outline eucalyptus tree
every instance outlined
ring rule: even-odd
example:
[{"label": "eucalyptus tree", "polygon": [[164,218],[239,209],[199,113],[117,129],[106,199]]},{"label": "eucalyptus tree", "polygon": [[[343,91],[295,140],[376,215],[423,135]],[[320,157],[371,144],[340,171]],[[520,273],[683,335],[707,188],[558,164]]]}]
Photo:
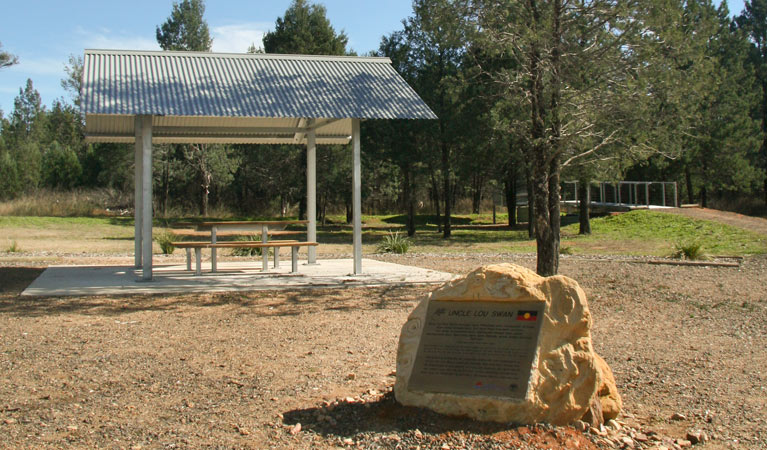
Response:
[{"label": "eucalyptus tree", "polygon": [[403,32],[414,67],[413,87],[438,116],[438,120],[422,124],[422,145],[439,152],[425,151],[424,163],[429,167],[433,196],[442,200],[443,212],[442,231],[444,239],[451,237],[451,218],[457,180],[455,170],[456,156],[461,147],[461,135],[459,131],[462,109],[460,93],[464,86],[460,78],[461,65],[466,51],[467,40],[458,1],[450,0],[414,0],[413,5],[413,15],[403,22]]},{"label": "eucalyptus tree", "polygon": [[[210,192],[212,188],[225,185],[231,181],[239,162],[238,158],[231,157],[231,147],[222,145],[189,144],[174,146],[158,146],[160,170],[158,174],[160,183],[159,196],[161,214],[166,214],[171,190],[172,179],[183,180],[183,175],[174,170],[178,165],[176,161],[180,159],[185,167],[191,169],[195,175],[194,183],[198,185],[199,210],[201,215],[208,216]],[[173,3],[171,14],[165,22],[156,28],[156,40],[162,49],[168,51],[190,51],[207,52],[211,51],[212,41],[208,25],[204,18],[205,5],[203,0],[183,0]]]},{"label": "eucalyptus tree", "polygon": [[[523,122],[511,120],[512,129],[525,139],[526,156],[532,168],[534,224],[538,255],[537,272],[542,275],[552,275],[558,272],[560,232],[560,179],[563,166],[597,154],[615,142],[617,134],[608,128],[604,129],[595,126],[589,112],[597,108],[614,105],[610,97],[601,94],[606,88],[618,92],[631,91],[631,45],[641,28],[641,12],[644,4],[634,0],[580,0],[573,2],[561,0],[522,0],[512,1],[477,0],[468,2],[470,18],[485,48],[518,62],[514,69],[493,71],[492,76],[508,99],[523,98],[527,119]],[[587,146],[581,143],[586,136],[594,142]]]},{"label": "eucalyptus tree", "polygon": [[[347,55],[352,53],[347,49],[348,38],[343,31],[337,32],[328,19],[326,8],[319,4],[310,4],[305,0],[293,0],[282,17],[276,18],[275,29],[266,33],[263,39],[263,49],[265,53],[324,55]],[[283,158],[293,163],[293,170],[287,172],[295,178],[283,185],[281,198],[289,191],[298,197],[299,217],[304,218],[306,214],[306,147],[282,145],[277,147],[282,149]],[[319,170],[317,175],[318,191],[321,197],[329,198],[330,186],[343,191],[342,196],[350,200],[344,202],[349,204],[351,197],[350,183],[334,184],[340,175],[335,170],[351,171],[351,166],[344,166],[346,146],[325,146],[323,152],[334,156],[327,158],[321,155],[318,162],[335,161],[332,172]],[[298,190],[290,186],[300,186]],[[258,157],[254,155],[247,158]]]}]

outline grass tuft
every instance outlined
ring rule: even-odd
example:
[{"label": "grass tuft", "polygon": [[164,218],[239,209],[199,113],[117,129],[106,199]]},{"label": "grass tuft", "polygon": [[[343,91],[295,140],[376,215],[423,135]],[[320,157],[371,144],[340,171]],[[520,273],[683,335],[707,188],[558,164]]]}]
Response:
[{"label": "grass tuft", "polygon": [[388,253],[405,254],[409,250],[410,244],[410,240],[405,236],[400,234],[399,231],[393,233],[389,231],[388,235],[384,236],[382,240],[378,245],[377,250],[378,253]]},{"label": "grass tuft", "polygon": [[678,243],[674,244],[674,249],[671,257],[684,260],[702,260],[706,259],[706,255],[703,249],[702,243],[694,242],[692,243]]},{"label": "grass tuft", "polygon": [[8,253],[16,253],[21,252],[21,249],[18,244],[16,240],[12,240],[9,244],[9,245],[6,249],[7,254]]},{"label": "grass tuft", "polygon": [[560,254],[563,255],[573,255],[574,253],[574,248],[571,246],[560,246]]},{"label": "grass tuft", "polygon": [[165,230],[155,234],[154,239],[160,247],[163,254],[170,255],[175,251],[175,247],[171,244],[176,240],[175,234],[169,230],[165,229]]}]

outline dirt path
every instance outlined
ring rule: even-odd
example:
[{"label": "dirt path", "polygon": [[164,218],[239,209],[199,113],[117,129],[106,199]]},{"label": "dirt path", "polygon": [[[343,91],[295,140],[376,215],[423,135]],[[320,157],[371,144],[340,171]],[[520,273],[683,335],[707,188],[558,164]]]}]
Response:
[{"label": "dirt path", "polygon": [[767,235],[767,219],[743,215],[737,213],[706,208],[675,208],[660,210],[658,211],[686,216],[691,218],[709,220],[727,224],[733,226],[762,234]]}]

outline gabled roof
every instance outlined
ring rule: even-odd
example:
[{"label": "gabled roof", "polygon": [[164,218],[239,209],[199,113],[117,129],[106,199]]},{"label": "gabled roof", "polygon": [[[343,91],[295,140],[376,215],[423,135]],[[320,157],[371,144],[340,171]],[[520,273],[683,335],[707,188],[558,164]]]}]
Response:
[{"label": "gabled roof", "polygon": [[[393,68],[388,58],[291,55],[107,50],[85,50],[82,95],[82,110],[86,117],[86,133],[94,140],[110,140],[105,137],[126,126],[132,131],[131,116],[140,115],[164,116],[168,122],[175,116],[199,125],[207,118],[227,118],[240,119],[240,128],[256,119],[280,119],[285,123],[296,123],[302,119],[436,119],[431,110]],[[317,127],[318,140],[323,130]]]}]

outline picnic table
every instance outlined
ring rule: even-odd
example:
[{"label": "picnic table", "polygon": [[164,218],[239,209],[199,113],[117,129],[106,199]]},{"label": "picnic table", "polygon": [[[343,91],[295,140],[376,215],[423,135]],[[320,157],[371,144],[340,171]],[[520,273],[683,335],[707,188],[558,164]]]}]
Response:
[{"label": "picnic table", "polygon": [[[189,235],[199,237],[210,237],[210,242],[174,242],[173,246],[187,249],[187,268],[191,271],[191,249],[195,249],[196,257],[196,273],[200,275],[200,248],[209,248],[211,252],[211,272],[217,272],[217,248],[234,248],[238,247],[261,248],[263,264],[262,271],[268,271],[268,248],[274,248],[274,268],[279,267],[279,247],[292,247],[292,271],[297,272],[297,251],[299,246],[317,246],[316,242],[300,242],[296,240],[289,240],[269,241],[269,236],[278,236],[302,233],[298,231],[288,231],[284,230],[290,225],[304,225],[310,222],[306,220],[284,220],[280,221],[222,221],[184,222],[176,224],[177,226],[195,228],[192,233],[182,231],[177,235]],[[219,242],[217,238],[221,235],[239,235],[244,232],[249,233],[260,232],[261,242]]]}]

